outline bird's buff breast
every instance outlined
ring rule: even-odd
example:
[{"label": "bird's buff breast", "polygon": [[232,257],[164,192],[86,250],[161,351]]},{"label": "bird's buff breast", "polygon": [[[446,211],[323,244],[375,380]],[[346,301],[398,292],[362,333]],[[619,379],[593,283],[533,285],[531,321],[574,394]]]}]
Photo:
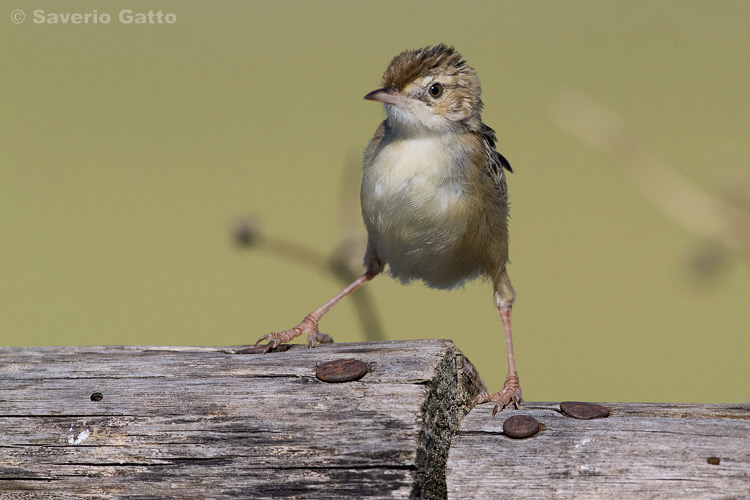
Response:
[{"label": "bird's buff breast", "polygon": [[364,167],[362,193],[362,210],[370,239],[381,260],[389,265],[392,274],[403,281],[419,278],[435,288],[450,288],[476,276],[479,270],[478,258],[466,252],[465,240],[468,236],[471,193],[467,193],[467,186],[459,155],[438,139],[425,138],[393,142],[380,149],[379,153]]}]

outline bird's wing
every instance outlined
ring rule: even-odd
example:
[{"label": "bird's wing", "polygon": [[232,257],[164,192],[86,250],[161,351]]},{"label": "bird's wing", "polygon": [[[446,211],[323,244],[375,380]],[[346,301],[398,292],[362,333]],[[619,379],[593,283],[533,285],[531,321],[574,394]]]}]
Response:
[{"label": "bird's wing", "polygon": [[371,163],[371,159],[376,155],[380,144],[385,134],[386,121],[381,122],[367,146],[364,153],[364,165],[367,165]]},{"label": "bird's wing", "polygon": [[510,172],[514,172],[509,162],[502,154],[497,151],[496,146],[497,139],[495,131],[487,125],[482,124],[480,132],[481,135],[489,147],[490,151],[488,161],[489,159],[490,166],[493,170],[498,171],[503,168],[508,170]]},{"label": "bird's wing", "polygon": [[505,211],[507,210],[507,184],[506,180],[505,169],[511,172],[513,171],[507,159],[496,150],[496,136],[494,130],[486,125],[482,124],[479,136],[484,146],[484,154],[482,170],[482,174],[489,182],[489,187],[492,193],[487,199],[500,208]]}]

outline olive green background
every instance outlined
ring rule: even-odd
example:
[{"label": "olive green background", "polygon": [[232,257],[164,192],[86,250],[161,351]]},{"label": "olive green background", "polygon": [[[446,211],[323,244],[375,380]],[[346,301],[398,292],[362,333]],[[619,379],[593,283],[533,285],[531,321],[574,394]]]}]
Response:
[{"label": "olive green background", "polygon": [[[513,316],[517,362],[527,400],[750,402],[750,275],[747,256],[724,250],[686,230],[654,207],[631,180],[622,166],[559,127],[556,112],[561,97],[578,90],[622,116],[639,138],[698,187],[716,195],[750,192],[750,39],[748,2],[453,2],[243,1],[191,2],[53,1],[3,0],[0,15],[1,110],[0,187],[0,345],[68,344],[247,344],[268,331],[288,328],[341,288],[337,279],[294,260],[234,245],[229,231],[238,217],[254,214],[263,233],[331,253],[343,238],[361,233],[357,179],[360,154],[384,113],[381,106],[361,98],[376,87],[389,60],[401,51],[443,41],[456,46],[477,70],[484,88],[484,121],[498,131],[500,149],[517,171],[508,178],[511,197],[511,274],[518,296]],[[489,283],[479,281],[446,293],[379,277],[367,286],[389,339],[452,338],[476,365],[492,390],[499,389],[506,371],[505,349]],[[321,328],[340,342],[364,340],[353,306],[345,301],[326,316]],[[51,25],[32,22],[35,8],[51,12],[107,12],[113,17],[109,24]],[[116,19],[121,9],[174,12],[175,25],[123,25]],[[689,262],[702,252],[717,272],[697,272]],[[16,25],[9,19],[14,8],[25,10],[26,22]]]}]

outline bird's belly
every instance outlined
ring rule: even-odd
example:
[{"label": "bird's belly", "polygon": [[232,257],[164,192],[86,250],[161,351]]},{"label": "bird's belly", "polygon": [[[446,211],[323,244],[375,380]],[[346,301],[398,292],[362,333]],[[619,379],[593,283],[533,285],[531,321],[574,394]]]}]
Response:
[{"label": "bird's belly", "polygon": [[479,260],[471,245],[466,245],[470,236],[470,193],[466,193],[466,185],[453,169],[453,159],[432,150],[425,152],[413,147],[411,151],[399,151],[398,163],[391,161],[386,153],[365,175],[362,196],[364,216],[371,242],[381,260],[389,265],[391,274],[403,281],[418,279],[435,288],[450,288],[462,284],[464,280],[473,278],[479,273]]},{"label": "bird's belly", "polygon": [[374,243],[378,255],[389,267],[392,275],[404,281],[415,279],[424,280],[428,285],[439,288],[449,288],[459,285],[465,280],[475,277],[479,270],[479,262],[469,251],[463,240],[467,237],[467,222],[458,214],[445,214],[445,218],[435,217],[430,205],[417,208],[403,208],[400,213],[389,215],[390,220],[386,223],[376,224]]}]

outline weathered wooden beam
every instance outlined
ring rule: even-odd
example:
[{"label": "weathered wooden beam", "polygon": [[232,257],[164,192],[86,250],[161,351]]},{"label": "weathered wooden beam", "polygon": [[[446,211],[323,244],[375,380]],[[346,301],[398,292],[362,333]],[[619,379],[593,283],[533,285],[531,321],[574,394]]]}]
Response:
[{"label": "weathered wooden beam", "polygon": [[[325,345],[310,349],[297,345],[285,352],[238,356],[233,349],[186,347],[37,347],[0,349],[0,497],[27,498],[222,498],[446,498],[445,465],[450,440],[467,405],[482,386],[474,370],[450,341],[429,340]],[[330,384],[315,377],[320,363],[352,357],[367,363],[368,373],[358,381]]]},{"label": "weathered wooden beam", "polygon": [[[508,409],[492,419],[490,403],[475,409],[458,422],[482,384],[474,370],[450,341],[436,340],[324,345],[311,350],[301,346],[265,355],[235,355],[234,349],[193,347],[44,347],[0,349],[0,498],[331,498],[747,498],[750,493],[750,405],[605,404],[612,410],[608,419],[578,420],[561,415],[558,403],[525,403],[520,412]],[[366,362],[367,374],[356,382],[332,383],[317,379],[316,368],[325,362],[350,358]],[[521,414],[534,416],[543,426],[537,435],[520,441],[502,434],[504,419]]]},{"label": "weathered wooden beam", "polygon": [[465,417],[452,441],[447,467],[448,499],[518,498],[529,499],[565,498],[577,499],[706,498],[750,498],[750,405],[714,405],[605,403],[610,409],[610,417],[592,420],[579,420],[562,415],[558,403],[527,403],[521,413],[535,417],[543,428],[535,436],[523,439],[512,439],[502,434],[504,420],[518,413],[506,410],[492,418],[490,404],[480,406]]}]

